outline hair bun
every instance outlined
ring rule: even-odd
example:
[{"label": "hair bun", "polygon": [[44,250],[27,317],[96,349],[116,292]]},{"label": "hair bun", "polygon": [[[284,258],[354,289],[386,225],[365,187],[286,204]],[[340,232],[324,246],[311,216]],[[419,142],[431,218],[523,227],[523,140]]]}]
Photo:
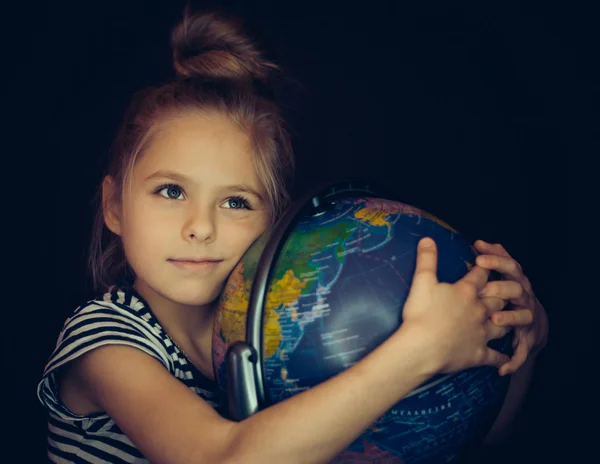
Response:
[{"label": "hair bun", "polygon": [[173,31],[171,41],[173,49],[174,67],[178,76],[185,78],[201,77],[210,78],[222,78],[240,80],[248,80],[257,79],[261,81],[266,81],[272,71],[276,70],[277,66],[265,58],[252,38],[243,31],[241,21],[212,12],[191,15],[187,9],[183,18]]}]

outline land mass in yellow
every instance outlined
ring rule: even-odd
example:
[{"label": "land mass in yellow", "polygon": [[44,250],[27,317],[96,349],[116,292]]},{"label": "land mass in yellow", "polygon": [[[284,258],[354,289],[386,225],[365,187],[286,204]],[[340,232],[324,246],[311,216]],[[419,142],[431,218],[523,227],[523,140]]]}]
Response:
[{"label": "land mass in yellow", "polygon": [[[274,282],[268,291],[264,317],[264,354],[267,358],[273,356],[279,348],[282,340],[282,332],[278,314],[276,310],[282,306],[288,306],[297,301],[308,282],[298,279],[292,270],[286,270],[281,279]],[[248,298],[251,283],[245,281],[243,277],[243,263],[235,268],[229,279],[222,298],[223,308],[222,312],[221,333],[228,345],[237,341],[245,340],[248,308],[249,304]],[[292,319],[297,320],[296,310],[292,308]]]}]

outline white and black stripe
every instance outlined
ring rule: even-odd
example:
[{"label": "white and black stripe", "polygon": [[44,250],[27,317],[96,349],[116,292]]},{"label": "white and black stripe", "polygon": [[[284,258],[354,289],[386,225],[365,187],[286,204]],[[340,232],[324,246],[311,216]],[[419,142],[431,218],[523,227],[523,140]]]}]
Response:
[{"label": "white and black stripe", "polygon": [[148,462],[108,415],[101,413],[85,416],[75,415],[60,402],[55,374],[57,369],[87,352],[103,345],[120,344],[136,347],[161,362],[169,372],[220,412],[216,384],[198,371],[172,341],[163,329],[144,300],[132,288],[120,289],[114,288],[100,299],[90,301],[76,309],[71,317],[67,319],[58,338],[56,347],[47,364],[37,390],[38,398],[48,410],[48,456],[51,461],[59,463],[143,463]]}]

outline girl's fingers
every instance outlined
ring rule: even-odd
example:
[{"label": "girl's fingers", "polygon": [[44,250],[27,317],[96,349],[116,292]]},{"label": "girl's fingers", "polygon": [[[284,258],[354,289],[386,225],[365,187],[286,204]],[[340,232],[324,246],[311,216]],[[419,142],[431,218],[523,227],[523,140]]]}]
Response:
[{"label": "girl's fingers", "polygon": [[515,310],[510,310],[506,311],[496,312],[491,315],[491,319],[494,324],[502,326],[509,326],[513,327],[518,326],[527,326],[532,324],[534,320],[534,314],[532,310],[528,309],[517,309]]},{"label": "girl's fingers", "polygon": [[429,237],[425,237],[420,240],[418,244],[417,252],[416,267],[414,273],[414,280],[431,279],[429,280],[437,281],[438,252],[437,245],[434,240]]},{"label": "girl's fingers", "polygon": [[489,253],[495,255],[499,255],[503,256],[510,257],[510,255],[504,248],[501,244],[493,244],[486,242],[482,240],[477,240],[474,244],[475,248],[484,253]]},{"label": "girl's fingers", "polygon": [[487,311],[490,316],[495,312],[499,311],[505,308],[508,302],[501,298],[491,297],[484,297],[480,299],[485,307],[486,307]]},{"label": "girl's fingers", "polygon": [[479,294],[480,297],[490,297],[499,298],[503,300],[508,301],[518,306],[522,306],[526,307],[529,306],[529,296],[521,283],[513,280],[507,280],[503,281],[496,281],[488,282]]},{"label": "girl's fingers", "polygon": [[515,350],[519,343],[521,335],[521,332],[520,334],[521,329],[517,328],[515,330],[515,334],[513,338],[512,345],[512,349]]},{"label": "girl's fingers", "polygon": [[488,322],[487,329],[488,341],[501,338],[505,336],[513,328],[507,327],[496,325],[492,323]]},{"label": "girl's fingers", "polygon": [[523,337],[519,342],[513,355],[511,359],[505,364],[500,367],[499,372],[500,375],[504,375],[511,374],[515,372],[524,364],[527,359],[529,351],[529,348],[525,339]]},{"label": "girl's fingers", "polygon": [[479,365],[485,365],[494,366],[500,368],[510,362],[510,358],[506,355],[488,347],[485,350],[482,357],[479,361]]},{"label": "girl's fingers", "polygon": [[476,264],[479,266],[489,270],[494,270],[508,277],[518,281],[521,281],[524,277],[521,266],[517,261],[510,257],[487,254],[483,254],[476,257]]},{"label": "girl's fingers", "polygon": [[488,282],[490,271],[480,266],[473,266],[462,278],[459,282],[463,282],[468,283],[474,286],[479,294],[481,293]]}]

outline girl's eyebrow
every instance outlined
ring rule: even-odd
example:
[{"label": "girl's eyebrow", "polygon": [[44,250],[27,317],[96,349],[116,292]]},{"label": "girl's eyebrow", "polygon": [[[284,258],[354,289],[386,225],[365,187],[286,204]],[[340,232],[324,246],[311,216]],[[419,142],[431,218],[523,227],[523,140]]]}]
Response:
[{"label": "girl's eyebrow", "polygon": [[151,180],[157,178],[168,178],[183,183],[191,181],[187,176],[174,171],[166,171],[162,170],[154,173],[145,178],[144,181]]},{"label": "girl's eyebrow", "polygon": [[247,185],[239,184],[235,185],[233,185],[227,186],[223,188],[224,191],[235,192],[242,192],[250,194],[256,197],[260,200],[262,201],[263,199],[262,195],[253,188]]}]

